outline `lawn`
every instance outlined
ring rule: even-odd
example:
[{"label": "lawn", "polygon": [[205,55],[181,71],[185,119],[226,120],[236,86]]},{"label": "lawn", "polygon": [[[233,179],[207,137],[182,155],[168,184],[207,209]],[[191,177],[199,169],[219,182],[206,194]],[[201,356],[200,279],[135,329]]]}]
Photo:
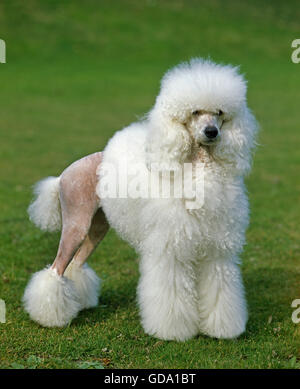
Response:
[{"label": "lawn", "polygon": [[[299,36],[300,11],[298,2],[263,1],[129,0],[102,1],[30,0],[3,0],[0,5],[0,38],[5,40],[7,48],[7,64],[0,64],[0,137],[0,296],[7,304],[6,324],[0,324],[0,368],[158,368],[300,368],[300,325],[292,322],[292,301],[300,296],[300,208],[299,151],[300,131],[300,65],[291,62],[291,42]],[[249,104],[260,122],[261,130],[252,173],[247,179],[251,208],[251,222],[243,255],[243,272],[250,314],[247,330],[237,341],[219,340],[201,336],[183,343],[161,341],[145,335],[140,324],[136,300],[136,289],[138,277],[138,258],[134,251],[111,230],[91,258],[90,264],[104,281],[98,308],[83,312],[65,329],[45,329],[32,322],[22,308],[21,298],[30,275],[53,261],[60,235],[41,232],[29,222],[26,211],[31,199],[31,187],[37,180],[50,175],[57,175],[75,159],[102,149],[113,133],[138,118],[150,109],[158,91],[160,78],[171,66],[195,56],[210,57],[216,61],[240,65],[249,82]]]}]

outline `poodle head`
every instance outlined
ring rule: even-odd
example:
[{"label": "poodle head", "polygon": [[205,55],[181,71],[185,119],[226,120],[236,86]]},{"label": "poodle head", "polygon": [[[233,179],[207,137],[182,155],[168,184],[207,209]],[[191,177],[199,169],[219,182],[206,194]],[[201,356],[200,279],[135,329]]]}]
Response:
[{"label": "poodle head", "polygon": [[148,162],[158,164],[161,170],[173,170],[183,163],[188,161],[197,149],[205,148],[214,159],[220,159],[221,163],[229,165],[231,169],[236,169],[238,174],[243,174],[250,169],[251,153],[254,143],[254,137],[257,126],[254,118],[247,106],[246,95],[246,82],[236,67],[220,65],[207,60],[195,59],[187,63],[183,63],[167,72],[161,81],[161,89],[153,109],[149,112],[148,155]]}]

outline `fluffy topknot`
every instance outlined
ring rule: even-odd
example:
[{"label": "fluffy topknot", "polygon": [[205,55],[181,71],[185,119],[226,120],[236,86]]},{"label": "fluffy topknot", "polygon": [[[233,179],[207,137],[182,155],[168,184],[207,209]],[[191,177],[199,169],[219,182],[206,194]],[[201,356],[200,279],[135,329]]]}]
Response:
[{"label": "fluffy topknot", "polygon": [[210,111],[216,111],[220,109],[230,116],[234,115],[246,102],[246,93],[247,89],[246,82],[241,74],[239,74],[239,69],[230,65],[223,65],[217,64],[209,60],[204,60],[200,58],[195,58],[188,62],[183,63],[169,70],[164,76],[161,82],[161,88],[155,104],[154,111],[158,111],[175,119],[182,121],[193,111],[199,109]]}]

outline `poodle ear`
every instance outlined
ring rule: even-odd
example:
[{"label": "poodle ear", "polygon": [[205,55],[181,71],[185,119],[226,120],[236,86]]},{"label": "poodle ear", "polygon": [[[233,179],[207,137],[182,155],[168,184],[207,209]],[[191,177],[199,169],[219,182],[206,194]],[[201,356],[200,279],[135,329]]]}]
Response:
[{"label": "poodle ear", "polygon": [[215,155],[222,160],[226,160],[230,167],[231,171],[237,175],[243,176],[250,172],[252,161],[252,152],[256,144],[255,140],[258,128],[258,123],[248,107],[245,104],[240,111],[234,118],[223,125],[221,142],[216,146]]},{"label": "poodle ear", "polygon": [[190,135],[186,128],[185,124],[177,118],[173,118],[154,109],[149,115],[149,124],[146,147],[147,161],[147,166],[149,168],[161,171],[165,171],[178,170],[189,154],[191,149],[192,140]]}]

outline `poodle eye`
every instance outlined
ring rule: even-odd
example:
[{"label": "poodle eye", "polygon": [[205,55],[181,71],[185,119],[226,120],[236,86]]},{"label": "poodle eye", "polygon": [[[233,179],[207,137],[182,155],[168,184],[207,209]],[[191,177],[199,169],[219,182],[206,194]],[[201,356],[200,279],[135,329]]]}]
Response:
[{"label": "poodle eye", "polygon": [[195,116],[200,114],[200,110],[196,110],[192,112],[192,116],[193,114]]},{"label": "poodle eye", "polygon": [[221,110],[218,111],[218,116],[222,116],[223,115],[223,111]]}]

